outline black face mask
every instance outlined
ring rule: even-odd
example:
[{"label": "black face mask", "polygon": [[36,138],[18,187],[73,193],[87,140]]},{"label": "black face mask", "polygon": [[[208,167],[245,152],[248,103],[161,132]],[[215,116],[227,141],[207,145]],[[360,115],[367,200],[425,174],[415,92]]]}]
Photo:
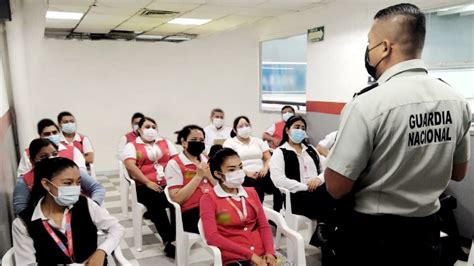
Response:
[{"label": "black face mask", "polygon": [[204,142],[193,141],[189,141],[187,146],[187,152],[192,155],[194,156],[198,156],[205,150],[205,146]]},{"label": "black face mask", "polygon": [[383,43],[383,42],[380,43],[370,49],[367,46],[365,54],[365,66],[368,73],[368,74],[376,80],[377,80],[376,74],[376,70],[377,66],[381,63],[384,58],[380,59],[378,63],[374,66],[371,65],[369,61],[369,52]]}]

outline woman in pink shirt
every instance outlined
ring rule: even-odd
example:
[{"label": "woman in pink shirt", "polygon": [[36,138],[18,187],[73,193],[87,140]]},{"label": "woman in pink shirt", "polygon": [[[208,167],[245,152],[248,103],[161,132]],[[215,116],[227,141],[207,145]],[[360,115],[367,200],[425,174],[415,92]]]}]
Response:
[{"label": "woman in pink shirt", "polygon": [[217,246],[221,252],[224,265],[275,265],[275,254],[271,229],[265,216],[263,208],[256,191],[252,188],[242,186],[245,176],[240,158],[234,150],[225,148],[216,153],[210,160],[210,169],[213,176],[218,182],[210,192],[202,196],[200,202],[200,214],[206,239],[209,245]]}]

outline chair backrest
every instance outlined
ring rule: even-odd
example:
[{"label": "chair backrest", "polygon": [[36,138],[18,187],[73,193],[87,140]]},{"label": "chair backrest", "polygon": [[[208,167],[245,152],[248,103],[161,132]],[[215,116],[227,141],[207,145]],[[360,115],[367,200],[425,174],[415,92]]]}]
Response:
[{"label": "chair backrest", "polygon": [[285,195],[285,208],[286,212],[292,214],[291,198],[291,194],[289,190],[285,188],[281,187],[277,187],[280,191],[281,193]]},{"label": "chair backrest", "polygon": [[2,266],[14,266],[16,265],[14,257],[14,248],[12,247],[6,252],[2,258],[1,263]]},{"label": "chair backrest", "polygon": [[184,230],[182,218],[181,206],[179,204],[172,200],[169,193],[170,193],[168,187],[166,186],[164,190],[165,195],[168,201],[173,205],[175,212],[176,235],[177,234],[176,236],[178,237],[178,234],[183,234],[184,232]]},{"label": "chair backrest", "polygon": [[131,192],[131,196],[132,204],[137,204],[138,202],[138,200],[136,190],[136,185],[135,181],[131,178],[128,172],[123,163],[120,164],[120,165],[122,169],[121,171],[124,179],[129,185],[129,191]]},{"label": "chair backrest", "polygon": [[198,230],[201,237],[203,241],[203,242],[207,244],[207,240],[206,240],[203,227],[201,219],[199,219],[198,224]]},{"label": "chair backrest", "polygon": [[94,177],[92,178],[97,179],[97,177],[94,164],[92,163],[90,164],[89,165],[90,173],[91,177]]},{"label": "chair backrest", "polygon": [[467,265],[469,266],[473,266],[474,264],[474,240],[473,238],[470,251]]}]

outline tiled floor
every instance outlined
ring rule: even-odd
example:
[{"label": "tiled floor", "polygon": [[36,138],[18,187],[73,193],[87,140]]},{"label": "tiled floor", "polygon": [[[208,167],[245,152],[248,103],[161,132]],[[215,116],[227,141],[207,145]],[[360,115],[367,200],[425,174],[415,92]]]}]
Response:
[{"label": "tiled floor", "polygon": [[[105,206],[112,215],[119,219],[120,223],[125,227],[125,236],[121,244],[123,255],[129,260],[132,265],[175,265],[174,260],[165,256],[163,252],[164,247],[158,235],[154,226],[150,221],[145,219],[142,229],[143,231],[143,249],[140,253],[134,248],[133,237],[133,231],[130,211],[128,217],[124,217],[121,212],[120,201],[120,188],[118,176],[105,177],[107,176],[97,176],[98,180],[103,184],[107,191],[106,193]],[[307,265],[320,266],[320,250],[307,245],[306,250],[306,259]],[[204,250],[195,246],[192,252],[194,257],[198,257],[199,262],[192,265],[212,265],[211,256]],[[280,252],[285,254],[285,248]],[[204,261],[208,258],[210,260]]]}]

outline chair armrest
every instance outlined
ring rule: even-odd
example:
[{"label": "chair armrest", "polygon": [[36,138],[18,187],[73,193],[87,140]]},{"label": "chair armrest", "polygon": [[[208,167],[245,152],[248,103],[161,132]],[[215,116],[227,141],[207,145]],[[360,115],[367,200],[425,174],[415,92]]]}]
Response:
[{"label": "chair armrest", "polygon": [[[269,208],[264,206],[263,208],[265,212],[266,218],[274,222],[277,226],[280,231],[292,244],[294,257],[291,256],[292,252],[287,251],[289,260],[293,260],[297,262],[297,265],[305,265],[305,249],[303,237],[297,232],[289,228],[287,224],[282,215],[273,210]],[[288,250],[290,247],[290,245],[287,245]]]},{"label": "chair armrest", "polygon": [[120,246],[117,246],[113,253],[113,257],[118,265],[127,266],[131,266],[132,264],[124,257],[122,252]]}]

